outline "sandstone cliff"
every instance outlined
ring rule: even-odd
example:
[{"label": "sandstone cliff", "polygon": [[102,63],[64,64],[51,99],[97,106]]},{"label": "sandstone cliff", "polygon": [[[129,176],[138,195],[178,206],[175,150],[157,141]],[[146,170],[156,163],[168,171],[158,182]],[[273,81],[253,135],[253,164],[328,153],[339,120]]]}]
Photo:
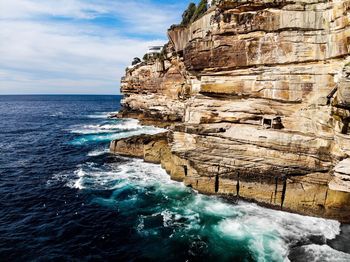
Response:
[{"label": "sandstone cliff", "polygon": [[[187,27],[174,27],[168,30],[169,41],[160,57],[147,62],[143,62],[127,70],[120,89],[124,95],[120,117],[130,117],[168,127],[170,132],[151,138],[132,138],[125,141],[113,141],[110,148],[114,152],[143,157],[148,161],[162,163],[172,177],[203,193],[224,195],[252,200],[265,205],[301,213],[350,221],[350,62],[350,1],[330,0],[253,0],[221,0],[202,17]],[[130,153],[125,152],[125,146],[138,147]]]}]

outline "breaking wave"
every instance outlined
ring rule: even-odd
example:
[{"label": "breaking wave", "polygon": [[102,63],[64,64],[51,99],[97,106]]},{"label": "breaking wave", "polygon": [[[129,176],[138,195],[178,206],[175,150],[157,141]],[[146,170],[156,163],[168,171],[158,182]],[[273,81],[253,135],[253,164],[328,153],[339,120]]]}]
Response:
[{"label": "breaking wave", "polygon": [[101,149],[97,149],[89,152],[88,155],[90,157],[94,157],[109,153],[109,148],[99,148]]},{"label": "breaking wave", "polygon": [[87,115],[87,118],[96,119],[106,119],[118,113],[119,112],[100,112],[98,113]]},{"label": "breaking wave", "polygon": [[74,126],[69,131],[74,134],[78,134],[79,136],[75,138],[72,142],[73,145],[82,145],[86,143],[105,142],[130,136],[142,134],[154,134],[165,131],[164,129],[158,128],[151,126],[144,126],[140,125],[138,120],[130,119],[125,119],[121,120],[112,120],[99,124],[84,125]]},{"label": "breaking wave", "polygon": [[[251,203],[242,202],[230,203],[218,197],[202,195],[178,182],[172,181],[169,176],[159,165],[146,163],[139,159],[132,159],[108,154],[108,142],[115,139],[146,133],[152,134],[164,131],[163,129],[140,125],[137,120],[127,119],[107,119],[108,113],[98,113],[89,117],[65,130],[69,137],[68,147],[79,151],[79,162],[71,166],[69,170],[59,172],[48,181],[48,188],[62,188],[74,192],[74,196],[85,196],[84,207],[77,209],[80,213],[88,206],[93,210],[97,210],[92,225],[102,229],[103,237],[108,237],[109,232],[114,231],[114,235],[111,234],[110,250],[111,254],[124,254],[114,249],[119,246],[128,253],[121,260],[144,259],[150,261],[276,261],[350,261],[350,255],[332,248],[331,241],[336,240],[341,232],[340,223],[336,221],[304,216],[263,208]],[[104,213],[108,218],[99,216]],[[90,217],[91,210],[85,216]],[[106,232],[104,226],[109,223]],[[95,243],[101,243],[99,238]],[[107,242],[103,242],[104,248]]]},{"label": "breaking wave", "polygon": [[[298,260],[297,254],[303,253],[304,257],[311,258],[306,261],[319,261],[320,256],[325,261],[332,261],[335,255],[341,259],[350,259],[350,255],[333,249],[326,245],[327,240],[335,238],[340,232],[340,223],[336,221],[304,216],[262,208],[254,204],[240,202],[234,205],[216,197],[200,195],[178,182],[172,181],[167,173],[158,165],[146,163],[141,160],[124,158],[119,157],[114,163],[99,165],[92,163],[87,163],[79,167],[70,178],[66,185],[81,190],[106,190],[112,193],[107,197],[95,197],[92,202],[107,207],[114,207],[130,216],[134,216],[138,218],[133,226],[140,236],[156,240],[159,236],[166,237],[171,246],[181,240],[188,243],[188,253],[196,257],[206,254],[220,257],[224,260],[235,258],[244,260],[250,258],[255,261],[289,261],[288,256]],[[150,252],[149,256],[155,259],[161,254]]]},{"label": "breaking wave", "polygon": [[292,260],[297,262],[312,261],[327,261],[346,262],[350,261],[350,255],[346,253],[333,249],[329,246],[325,244],[323,245],[311,244],[309,245],[305,245],[295,249],[292,251],[290,256]]},{"label": "breaking wave", "polygon": [[138,130],[144,128],[144,127],[139,124],[139,121],[132,119],[128,120],[111,120],[110,122],[106,122],[101,124],[96,124],[75,126],[71,129],[71,133],[80,134],[91,134],[106,133],[116,131],[127,131]]}]

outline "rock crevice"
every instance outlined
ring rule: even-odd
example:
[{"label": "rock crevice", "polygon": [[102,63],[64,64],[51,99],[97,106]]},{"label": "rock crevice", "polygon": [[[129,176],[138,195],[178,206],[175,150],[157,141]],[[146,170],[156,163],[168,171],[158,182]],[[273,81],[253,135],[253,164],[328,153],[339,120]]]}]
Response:
[{"label": "rock crevice", "polygon": [[122,109],[117,116],[137,118],[146,124],[152,124],[169,128],[166,133],[153,136],[146,135],[113,141],[110,150],[118,154],[141,157],[148,161],[161,164],[169,173],[174,180],[181,181],[202,193],[244,198],[270,207],[350,222],[350,55],[350,1],[288,0],[273,1],[267,0],[251,1],[221,0],[202,17],[188,26],[173,27],[168,30],[169,40],[160,57],[140,63],[128,69],[122,80],[121,89],[123,93]]}]

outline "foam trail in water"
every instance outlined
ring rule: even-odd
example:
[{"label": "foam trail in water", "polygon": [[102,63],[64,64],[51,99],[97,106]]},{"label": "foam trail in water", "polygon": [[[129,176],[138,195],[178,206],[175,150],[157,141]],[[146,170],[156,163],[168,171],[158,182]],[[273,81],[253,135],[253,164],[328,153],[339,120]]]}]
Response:
[{"label": "foam trail in water", "polygon": [[88,156],[93,157],[94,157],[98,156],[103,155],[110,152],[109,149],[110,148],[100,148],[102,149],[97,149],[92,151],[88,153]]},{"label": "foam trail in water", "polygon": [[82,145],[86,143],[97,142],[107,142],[112,140],[117,139],[123,138],[135,135],[146,134],[154,134],[166,131],[165,129],[153,127],[154,126],[143,126],[139,124],[138,120],[130,119],[124,119],[116,123],[109,123],[107,124],[93,125],[75,126],[70,132],[80,134],[82,135],[72,141],[72,145]]},{"label": "foam trail in water", "polygon": [[144,187],[156,185],[165,187],[168,185],[176,186],[178,188],[185,188],[179,183],[171,180],[169,176],[164,174],[164,170],[158,165],[146,163],[139,159],[131,160],[127,158],[119,157],[127,163],[120,164],[114,163],[101,166],[97,166],[97,164],[90,162],[84,164],[78,167],[73,176],[73,180],[68,181],[67,185],[70,187],[79,188],[86,188],[83,184],[88,184],[90,189],[102,189],[109,190],[115,188],[116,183],[119,183],[123,181],[130,183],[134,186],[140,187]]},{"label": "foam trail in water", "polygon": [[82,183],[83,179],[83,178],[85,175],[84,171],[81,169],[80,169],[76,171],[75,174],[75,175],[79,177],[74,184],[74,188],[80,189],[84,189],[85,188]]},{"label": "foam trail in water", "polygon": [[70,131],[71,133],[80,134],[93,134],[106,133],[120,131],[131,131],[140,129],[144,128],[146,128],[140,125],[138,120],[133,119],[123,120],[125,119],[121,120],[112,120],[109,122],[100,124],[90,125],[74,126]]},{"label": "foam trail in water", "polygon": [[[137,214],[139,201],[145,209],[142,195],[157,197],[149,203],[147,214],[140,215],[135,228],[141,235],[148,236],[157,235],[162,228],[170,228],[173,232],[168,238],[178,238],[184,236],[200,238],[198,245],[210,247],[212,252],[220,253],[220,246],[228,246],[228,253],[236,248],[238,252],[244,252],[237,247],[243,246],[249,249],[255,261],[288,261],[288,255],[291,249],[299,243],[310,243],[312,237],[317,237],[322,240],[324,245],[309,245],[301,244],[303,251],[316,259],[323,254],[324,250],[331,250],[335,255],[339,252],[324,244],[327,239],[333,239],[340,231],[340,223],[336,221],[304,216],[262,208],[254,204],[240,202],[234,206],[216,197],[197,194],[182,184],[171,180],[164,170],[158,165],[146,163],[141,160],[130,160],[122,157],[122,163],[104,164],[101,168],[90,164],[82,165],[76,172],[74,182],[68,185],[78,189],[101,190],[115,190],[110,198],[95,198],[95,203],[102,205],[116,205],[125,212]],[[158,221],[160,218],[161,223],[153,227],[149,225],[151,221]],[[340,252],[343,257],[349,256]],[[124,199],[118,199],[121,194]]]},{"label": "foam trail in water", "polygon": [[325,239],[333,239],[336,235],[340,233],[340,226],[339,222],[329,220],[303,216],[277,211],[273,211],[250,204],[242,203],[235,207],[236,211],[245,215],[232,218],[227,218],[221,221],[215,228],[221,235],[234,240],[246,240],[251,250],[255,252],[256,257],[264,258],[268,261],[269,257],[276,261],[281,260],[281,254],[287,255],[288,251],[289,245],[295,243],[302,241],[307,241],[312,236],[319,236]]},{"label": "foam trail in water", "polygon": [[57,112],[53,114],[50,114],[50,117],[58,117],[63,116],[63,112]]},{"label": "foam trail in water", "polygon": [[117,114],[119,112],[102,112],[98,113],[89,115],[87,115],[88,118],[97,119],[106,119],[112,116]]},{"label": "foam trail in water", "polygon": [[293,261],[298,262],[310,261],[313,262],[326,261],[326,262],[330,261],[335,262],[346,262],[350,261],[350,254],[349,254],[339,251],[333,249],[329,246],[327,245],[323,245],[309,244],[311,245],[306,245],[296,248],[291,252],[290,256],[291,256]]}]

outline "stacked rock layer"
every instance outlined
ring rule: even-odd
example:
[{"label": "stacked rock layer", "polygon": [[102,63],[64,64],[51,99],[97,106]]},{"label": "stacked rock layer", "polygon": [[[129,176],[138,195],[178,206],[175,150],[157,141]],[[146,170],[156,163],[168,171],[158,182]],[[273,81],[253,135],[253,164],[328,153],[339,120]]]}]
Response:
[{"label": "stacked rock layer", "polygon": [[[129,68],[122,80],[121,90],[124,95],[120,116],[137,118],[144,122],[168,127],[168,133],[154,136],[143,136],[111,142],[111,151],[125,155],[143,157],[147,161],[161,163],[175,180],[181,181],[202,193],[223,195],[255,201],[267,206],[305,214],[350,221],[350,56],[350,1],[328,0],[273,1],[269,0],[221,0],[202,17],[187,27],[173,27],[168,31],[169,43],[158,57]],[[134,148],[129,153],[127,148]]]}]

